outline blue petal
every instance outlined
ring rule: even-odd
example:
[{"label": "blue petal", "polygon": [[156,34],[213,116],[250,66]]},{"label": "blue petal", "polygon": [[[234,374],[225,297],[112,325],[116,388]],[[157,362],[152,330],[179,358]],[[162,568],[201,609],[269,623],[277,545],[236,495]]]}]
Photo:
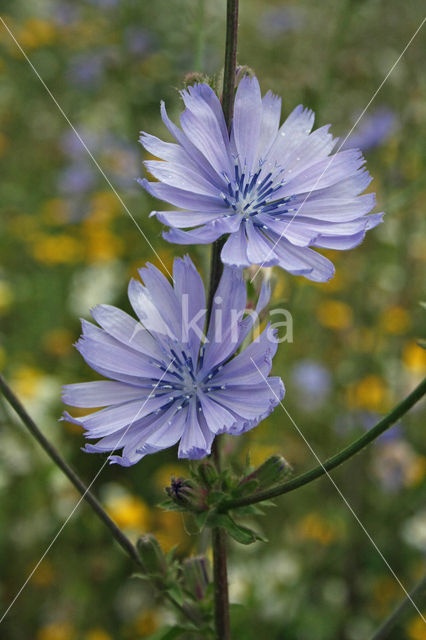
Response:
[{"label": "blue petal", "polygon": [[223,263],[229,266],[242,268],[250,266],[250,262],[247,255],[247,238],[244,224],[240,224],[239,229],[230,235],[223,247],[221,253],[221,259]]},{"label": "blue petal", "polygon": [[118,403],[144,398],[152,391],[152,386],[146,389],[131,385],[113,381],[92,381],[94,382],[77,383],[63,386],[62,399],[65,404],[77,407],[85,407],[89,408],[104,407]]},{"label": "blue petal", "polygon": [[260,159],[266,156],[273,143],[276,138],[279,129],[281,110],[281,98],[268,91],[262,100],[262,115],[257,154]]},{"label": "blue petal", "polygon": [[232,134],[231,138],[240,166],[246,173],[250,173],[255,165],[257,158],[257,147],[258,147],[262,116],[262,102],[259,84],[255,77],[251,78],[246,75],[241,80],[238,86],[235,98],[233,119],[232,124]]}]

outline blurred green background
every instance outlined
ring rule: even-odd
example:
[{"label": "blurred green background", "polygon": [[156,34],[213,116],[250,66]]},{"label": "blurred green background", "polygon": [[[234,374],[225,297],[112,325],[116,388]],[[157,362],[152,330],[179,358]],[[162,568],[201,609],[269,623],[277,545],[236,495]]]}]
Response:
[{"label": "blurred green background", "polygon": [[[147,260],[161,265],[4,28],[0,24],[0,368],[33,417],[88,484],[104,462],[102,457],[83,454],[81,429],[58,420],[61,413],[60,385],[95,377],[72,346],[79,335],[79,322],[97,302],[112,303],[129,310],[126,292],[129,277]],[[354,251],[329,253],[338,270],[329,284],[315,284],[274,270],[273,306],[289,309],[294,320],[294,341],[281,344],[273,368],[287,386],[286,407],[320,458],[325,459],[365,431],[416,385],[426,371],[425,353],[419,345],[426,313],[419,303],[424,298],[426,171],[425,142],[425,33],[421,31],[391,75],[347,142],[364,150],[385,221]],[[164,137],[158,103],[164,98],[173,117],[182,109],[178,93],[186,74],[197,69],[213,75],[222,68],[225,2],[102,0],[16,0],[2,3],[3,18],[167,266],[187,248],[171,246],[162,240],[159,222],[147,217],[155,202],[134,182],[143,172],[144,153],[137,141],[139,129]],[[258,523],[271,542],[243,548],[232,545],[230,561],[231,599],[245,607],[233,609],[234,637],[238,639],[365,640],[403,596],[402,590],[327,478],[277,500],[277,507]],[[301,102],[317,111],[317,126],[332,122],[332,132],[344,138],[423,19],[421,1],[304,0],[293,3],[270,0],[244,0],[240,8],[239,62],[254,68],[264,93],[269,89],[283,97],[284,117]],[[134,640],[147,637],[172,618],[142,582],[130,578],[131,564],[87,505],[80,505],[4,620],[0,635],[9,640]],[[426,545],[426,445],[421,405],[372,446],[333,474],[336,482],[402,582],[409,588],[424,574]],[[79,499],[76,493],[2,402],[0,406],[0,615],[6,609]],[[109,512],[132,539],[153,530],[166,550],[178,542],[180,554],[197,553],[197,536],[179,514],[162,512],[156,506],[171,475],[186,472],[172,449],[152,456],[130,469],[106,466],[94,487]],[[281,452],[299,473],[316,462],[283,410],[279,410],[244,438],[226,440],[230,455],[241,461],[248,450],[254,463],[272,453]],[[390,639],[426,640],[426,627],[414,610]],[[206,274],[209,253],[205,247],[187,247],[199,267]]]}]

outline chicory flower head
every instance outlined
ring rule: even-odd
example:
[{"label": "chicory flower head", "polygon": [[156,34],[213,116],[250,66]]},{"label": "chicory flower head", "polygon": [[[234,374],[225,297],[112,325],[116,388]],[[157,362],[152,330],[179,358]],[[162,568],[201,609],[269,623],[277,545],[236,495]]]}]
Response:
[{"label": "chicory flower head", "polygon": [[204,285],[190,258],[174,260],[173,286],[162,273],[151,265],[139,270],[142,282],[132,279],[127,293],[138,320],[119,309],[109,305],[98,305],[91,312],[99,327],[82,320],[83,334],[76,346],[87,363],[108,380],[65,385],[63,392],[64,402],[71,406],[103,409],[77,418],[64,413],[66,419],[83,427],[87,438],[100,440],[95,444],[86,444],[85,452],[113,452],[122,449],[122,455],[109,455],[110,462],[128,466],[136,463],[146,455],[170,447],[179,441],[179,458],[199,459],[210,453],[214,437],[221,432],[238,435],[254,427],[273,410],[285,393],[280,377],[268,377],[277,345],[275,335],[269,324],[258,338],[236,356],[236,352],[250,332],[257,316],[268,302],[270,293],[266,285],[262,288],[255,313],[246,314],[246,286],[239,269],[225,268],[214,298],[209,325],[204,336],[206,309]]},{"label": "chicory flower head", "polygon": [[262,98],[257,79],[244,76],[240,82],[236,93],[231,134],[227,130],[220,102],[213,90],[206,84],[196,84],[180,92],[186,107],[180,117],[181,129],[171,122],[162,103],[161,110],[163,121],[177,142],[169,144],[143,131],[140,141],[147,151],[161,160],[145,161],[146,168],[158,182],[139,181],[151,195],[182,209],[178,211],[153,211],[159,220],[172,228],[163,235],[170,242],[181,244],[209,244],[221,236],[229,234],[221,253],[223,263],[241,268],[254,264],[266,266],[278,265],[295,275],[302,275],[314,281],[327,281],[335,271],[330,260],[308,247],[332,249],[351,249],[362,241],[366,232],[381,222],[382,214],[367,215],[375,205],[374,194],[360,195],[371,182],[361,151],[353,149],[331,154],[336,142],[328,131],[329,125],[312,132],[314,113],[300,105],[294,110],[280,127],[281,99],[269,92]]}]

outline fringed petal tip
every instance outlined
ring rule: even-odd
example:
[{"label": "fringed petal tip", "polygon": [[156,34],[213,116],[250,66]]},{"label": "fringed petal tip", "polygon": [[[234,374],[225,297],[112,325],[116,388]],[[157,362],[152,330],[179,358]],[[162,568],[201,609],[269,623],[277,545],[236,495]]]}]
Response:
[{"label": "fringed petal tip", "polygon": [[184,452],[180,447],[178,453],[178,458],[181,459],[199,460],[211,454],[211,447],[205,448],[192,447]]},{"label": "fringed petal tip", "polygon": [[79,426],[82,427],[84,426],[81,420],[70,415],[68,411],[64,411],[62,415],[59,419],[59,421],[65,421]]}]

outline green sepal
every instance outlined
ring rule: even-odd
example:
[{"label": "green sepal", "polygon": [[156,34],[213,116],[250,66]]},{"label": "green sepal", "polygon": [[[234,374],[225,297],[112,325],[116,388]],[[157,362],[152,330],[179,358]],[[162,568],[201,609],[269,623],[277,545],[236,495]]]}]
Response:
[{"label": "green sepal", "polygon": [[268,540],[250,528],[238,524],[227,514],[212,514],[212,515],[209,521],[209,526],[216,526],[224,528],[233,539],[242,544],[246,545],[251,544],[257,541],[261,541],[265,542]]},{"label": "green sepal", "polygon": [[158,507],[168,511],[175,511],[184,512],[188,511],[187,507],[182,506],[178,505],[173,501],[168,499],[165,500],[157,504]]},{"label": "green sepal", "polygon": [[184,597],[181,589],[179,585],[175,584],[169,584],[165,590],[165,591],[170,594],[179,605],[183,605],[184,601]]},{"label": "green sepal", "polygon": [[207,520],[209,516],[209,511],[205,511],[195,514],[194,515],[195,520],[200,530],[202,530],[206,524]]},{"label": "green sepal", "polygon": [[216,490],[212,490],[207,494],[206,499],[206,504],[209,506],[213,506],[220,503],[222,500],[226,498],[226,494],[224,492]]},{"label": "green sepal", "polygon": [[233,493],[233,497],[237,498],[252,494],[258,489],[259,483],[258,479],[253,478],[237,488]]}]

